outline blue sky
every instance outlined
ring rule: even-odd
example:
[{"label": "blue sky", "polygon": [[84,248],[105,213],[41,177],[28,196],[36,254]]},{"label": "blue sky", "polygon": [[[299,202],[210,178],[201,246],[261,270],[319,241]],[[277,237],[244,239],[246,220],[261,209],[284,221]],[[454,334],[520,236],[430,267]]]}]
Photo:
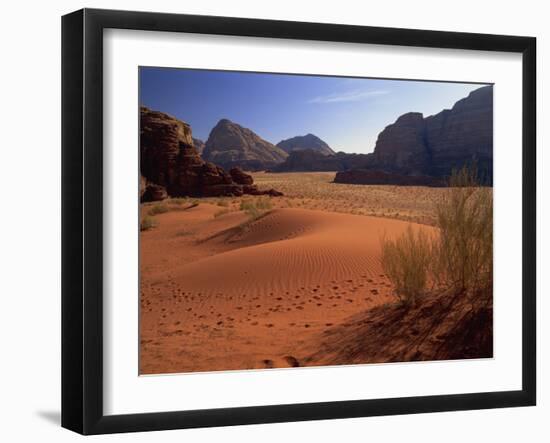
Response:
[{"label": "blue sky", "polygon": [[406,112],[417,111],[429,116],[451,107],[458,100],[483,85],[473,84],[354,78],[308,76],[141,67],[140,72],[140,103],[150,108],[170,114],[190,124],[195,137],[206,141],[211,130],[220,119],[227,118],[254,131],[261,137],[275,144],[282,140],[298,135],[313,133],[328,143],[334,150],[361,153],[372,152],[378,135],[384,128]]}]

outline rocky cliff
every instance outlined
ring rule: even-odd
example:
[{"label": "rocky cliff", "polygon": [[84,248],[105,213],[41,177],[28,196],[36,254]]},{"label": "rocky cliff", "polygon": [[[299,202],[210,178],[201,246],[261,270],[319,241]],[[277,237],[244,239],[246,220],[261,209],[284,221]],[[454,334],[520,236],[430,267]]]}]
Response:
[{"label": "rocky cliff", "polygon": [[287,153],[278,147],[264,140],[252,131],[226,119],[221,119],[212,130],[207,141],[202,155],[204,159],[226,168],[237,166],[250,170],[258,170],[267,169],[284,161],[288,155]]},{"label": "rocky cliff", "polygon": [[[325,156],[310,150],[292,152],[285,162],[273,168],[274,172],[299,171],[345,171],[355,169],[377,171],[388,174],[384,179],[393,178],[401,184],[405,181],[402,176],[421,176],[444,177],[450,175],[453,169],[459,168],[466,164],[475,162],[479,171],[492,183],[493,107],[493,86],[485,86],[473,91],[465,98],[460,100],[450,109],[425,118],[421,113],[413,112],[402,115],[379,134],[373,154],[356,154],[338,153],[333,156]],[[370,175],[363,173],[353,175],[353,180],[377,180]],[[352,175],[340,175],[339,180],[352,180]],[[362,174],[364,179],[357,178]],[[417,181],[411,180],[411,185]]]},{"label": "rocky cliff", "polygon": [[275,146],[277,146],[289,154],[295,151],[299,151],[309,149],[320,153],[324,155],[334,155],[335,153],[326,142],[325,142],[318,137],[312,134],[308,134],[304,136],[298,136],[287,139],[280,142]]},{"label": "rocky cliff", "polygon": [[379,134],[374,151],[372,168],[405,175],[419,175],[448,176],[453,169],[460,168],[465,164],[475,162],[479,170],[492,178],[493,112],[493,86],[486,86],[471,92],[467,97],[456,102],[452,109],[443,111],[435,115],[425,118],[419,113],[407,113],[398,118],[395,123],[388,126]]},{"label": "rocky cliff", "polygon": [[388,126],[379,134],[374,152],[373,161],[378,169],[384,170],[390,172],[395,172],[413,175],[421,175],[430,173],[431,165],[430,152],[426,145],[425,132],[425,122],[421,113],[412,112],[403,115],[398,118],[395,123]]},{"label": "rocky cliff", "polygon": [[471,159],[476,159],[479,171],[485,171],[492,179],[493,163],[493,86],[486,86],[471,92],[468,97],[458,101],[451,110],[446,110],[425,119],[426,129],[426,142],[431,158],[431,174],[437,176],[448,175],[451,169],[459,167]]},{"label": "rocky cliff", "polygon": [[161,200],[169,196],[175,197],[184,196],[204,197],[215,196],[238,196],[244,193],[279,195],[275,190],[261,191],[254,185],[251,176],[238,169],[233,170],[229,173],[219,166],[203,160],[195,149],[191,129],[189,125],[167,114],[140,107],[140,168],[141,172],[140,189],[140,201],[152,201]]}]

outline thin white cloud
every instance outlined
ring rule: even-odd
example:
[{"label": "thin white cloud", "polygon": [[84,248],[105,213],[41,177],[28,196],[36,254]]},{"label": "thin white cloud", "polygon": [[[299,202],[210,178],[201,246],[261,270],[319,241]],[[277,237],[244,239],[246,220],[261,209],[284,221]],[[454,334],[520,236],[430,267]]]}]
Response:
[{"label": "thin white cloud", "polygon": [[330,103],[351,102],[355,102],[360,101],[367,100],[374,97],[388,94],[390,92],[383,90],[372,90],[368,91],[362,90],[355,90],[344,92],[331,94],[323,96],[319,96],[312,99],[307,102],[310,103]]}]

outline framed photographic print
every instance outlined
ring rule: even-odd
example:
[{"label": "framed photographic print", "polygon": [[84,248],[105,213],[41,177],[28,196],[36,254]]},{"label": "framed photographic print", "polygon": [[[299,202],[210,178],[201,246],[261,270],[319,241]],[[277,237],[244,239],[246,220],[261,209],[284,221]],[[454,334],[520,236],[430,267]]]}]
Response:
[{"label": "framed photographic print", "polygon": [[536,396],[535,50],[535,38],[250,19],[84,9],[62,17],[62,171],[63,175],[62,426],[83,434],[93,434],[535,405]]}]

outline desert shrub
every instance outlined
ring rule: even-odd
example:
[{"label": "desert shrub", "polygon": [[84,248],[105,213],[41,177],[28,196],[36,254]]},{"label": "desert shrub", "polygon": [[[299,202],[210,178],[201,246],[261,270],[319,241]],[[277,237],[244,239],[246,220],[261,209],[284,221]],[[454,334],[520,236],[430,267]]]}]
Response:
[{"label": "desert shrub", "polygon": [[225,207],[229,206],[229,202],[227,200],[221,199],[219,201],[218,199],[217,206],[223,207]]},{"label": "desert shrub", "polygon": [[185,197],[176,197],[170,199],[170,202],[176,205],[182,205],[188,202],[188,199]]},{"label": "desert shrub", "polygon": [[140,231],[146,231],[153,228],[157,226],[157,224],[153,217],[149,216],[144,216],[146,217],[143,217],[140,223]]},{"label": "desert shrub", "polygon": [[383,239],[381,260],[385,273],[394,285],[396,294],[400,301],[405,304],[415,304],[418,299],[425,291],[428,279],[428,275],[432,257],[432,247],[431,240],[426,232],[421,229],[414,230],[410,225],[404,233],[396,239]]},{"label": "desert shrub", "polygon": [[151,216],[168,212],[170,210],[168,206],[164,203],[160,203],[153,206],[149,209],[148,214]]},{"label": "desert shrub", "polygon": [[475,167],[465,167],[458,171],[453,172],[449,180],[449,191],[436,204],[436,226],[439,232],[434,238],[420,231],[415,234],[411,227],[400,237],[395,240],[382,239],[382,264],[386,273],[396,288],[396,294],[402,302],[414,302],[425,290],[428,280],[442,287],[453,288],[456,292],[469,293],[477,293],[491,285],[493,278],[493,205],[492,188],[481,186]]},{"label": "desert shrub", "polygon": [[437,205],[437,226],[439,230],[439,239],[434,248],[434,259],[433,270],[434,278],[444,285],[453,287],[459,291],[474,292],[492,284],[493,271],[493,197],[491,188],[479,186],[479,181],[475,167],[465,167],[459,171],[455,171],[451,177],[449,183],[450,188],[449,192]]},{"label": "desert shrub", "polygon": [[240,206],[240,210],[245,212],[251,219],[257,219],[266,212],[272,209],[272,205],[271,200],[267,197],[263,197],[256,199],[250,199],[242,200]]},{"label": "desert shrub", "polygon": [[256,200],[256,208],[261,211],[265,211],[270,210],[272,209],[272,205],[271,200],[269,197],[263,197],[261,198]]}]

